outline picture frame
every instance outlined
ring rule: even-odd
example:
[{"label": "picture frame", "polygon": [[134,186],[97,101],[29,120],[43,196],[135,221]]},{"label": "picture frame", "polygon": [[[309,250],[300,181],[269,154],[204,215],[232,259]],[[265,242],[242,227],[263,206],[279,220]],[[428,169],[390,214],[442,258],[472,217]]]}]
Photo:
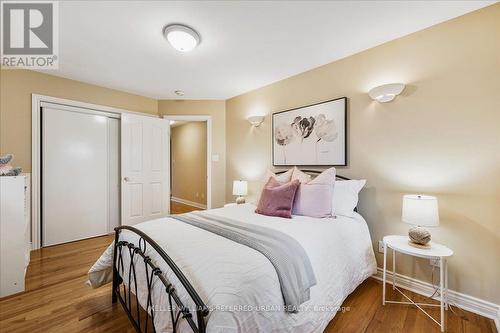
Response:
[{"label": "picture frame", "polygon": [[272,150],[273,166],[347,166],[347,96],[277,112],[272,114]]}]

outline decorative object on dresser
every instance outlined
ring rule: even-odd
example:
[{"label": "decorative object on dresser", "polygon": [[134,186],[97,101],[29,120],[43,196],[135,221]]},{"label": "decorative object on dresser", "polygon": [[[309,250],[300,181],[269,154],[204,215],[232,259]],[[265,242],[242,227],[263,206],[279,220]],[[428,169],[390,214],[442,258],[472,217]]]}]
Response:
[{"label": "decorative object on dresser", "polygon": [[11,154],[5,154],[7,155],[0,156],[0,176],[17,176],[22,173],[22,168],[18,167],[15,168],[10,165],[10,163],[13,159],[15,157]]},{"label": "decorative object on dresser", "polygon": [[6,176],[0,177],[0,297],[3,297],[24,291],[25,287],[25,274],[30,258],[30,230],[29,175],[23,175],[21,176]]},{"label": "decorative object on dresser", "polygon": [[237,204],[241,204],[245,203],[245,196],[247,195],[248,191],[247,181],[238,180],[234,180],[236,181],[233,181],[233,195],[237,196],[236,201]]},{"label": "decorative object on dresser", "polygon": [[347,165],[346,149],[347,145],[347,130],[346,126],[347,112],[347,97],[337,99],[279,112],[272,114],[273,140],[273,166],[343,166]]},{"label": "decorative object on dresser", "polygon": [[[414,305],[430,318],[433,321],[440,326],[442,333],[445,329],[444,314],[444,309],[448,310],[449,301],[448,300],[448,273],[447,258],[453,256],[453,251],[447,247],[441,244],[430,242],[429,248],[421,248],[413,246],[407,241],[406,236],[390,235],[383,238],[384,249],[383,270],[383,289],[382,306],[386,303],[403,304]],[[439,304],[420,303],[416,303],[402,292],[396,285],[396,254],[397,252],[415,257],[436,260],[439,262],[440,275],[439,286]],[[399,292],[407,301],[396,301],[386,300],[386,286],[387,264],[387,249],[392,248],[392,281],[393,289]],[[421,307],[423,306],[436,307],[440,307],[440,321],[437,320]],[[434,296],[433,294],[430,298]]]},{"label": "decorative object on dresser", "polygon": [[416,247],[426,248],[430,247],[429,243],[431,239],[431,233],[422,226],[434,227],[439,225],[438,202],[436,197],[423,195],[403,195],[402,216],[402,221],[409,224],[414,225],[414,227],[410,228],[408,233],[409,239],[409,244]]}]

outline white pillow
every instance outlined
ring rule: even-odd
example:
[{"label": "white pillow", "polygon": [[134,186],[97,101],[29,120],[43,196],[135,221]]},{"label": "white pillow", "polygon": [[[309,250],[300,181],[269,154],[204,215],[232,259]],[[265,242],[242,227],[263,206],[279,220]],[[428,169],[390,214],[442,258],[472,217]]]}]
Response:
[{"label": "white pillow", "polygon": [[295,179],[299,180],[300,183],[304,183],[305,184],[310,182],[311,180],[311,176],[303,172],[296,167],[294,167],[293,170],[291,178],[291,180],[295,180]]},{"label": "white pillow", "polygon": [[350,217],[354,217],[354,209],[357,205],[358,201],[358,195],[359,193],[366,183],[366,180],[348,180],[336,181],[333,191],[332,200],[332,215],[340,215]]},{"label": "white pillow", "polygon": [[283,173],[278,175],[271,171],[272,170],[267,170],[265,177],[265,178],[263,181],[267,183],[270,177],[274,177],[278,182],[282,183],[286,183],[290,181],[291,181],[292,176],[293,172],[294,169],[292,168]]}]

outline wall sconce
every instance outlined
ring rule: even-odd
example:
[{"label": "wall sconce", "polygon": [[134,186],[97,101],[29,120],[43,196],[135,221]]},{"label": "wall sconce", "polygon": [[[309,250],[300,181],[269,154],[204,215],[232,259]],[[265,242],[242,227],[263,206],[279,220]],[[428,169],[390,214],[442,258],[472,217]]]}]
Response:
[{"label": "wall sconce", "polygon": [[250,116],[246,119],[255,127],[259,127],[264,120],[265,116],[261,116],[258,115],[254,116]]},{"label": "wall sconce", "polygon": [[393,83],[391,84],[387,84],[376,87],[371,89],[368,93],[371,98],[381,103],[390,102],[405,89],[405,85],[401,83]]}]

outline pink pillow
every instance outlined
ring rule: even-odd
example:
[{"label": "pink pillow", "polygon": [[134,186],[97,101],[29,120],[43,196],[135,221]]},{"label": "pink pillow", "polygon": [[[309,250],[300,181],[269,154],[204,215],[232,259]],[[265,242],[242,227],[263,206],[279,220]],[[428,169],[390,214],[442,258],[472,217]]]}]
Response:
[{"label": "pink pillow", "polygon": [[263,189],[261,195],[257,208],[255,212],[259,214],[271,216],[275,216],[287,218],[291,218],[291,214],[296,191],[300,184],[298,180],[296,180],[283,184],[277,181],[274,177],[270,177]]},{"label": "pink pillow", "polygon": [[306,184],[302,183],[297,191],[293,208],[293,214],[321,218],[332,216],[332,202],[333,190],[335,182],[336,172],[335,168],[331,168],[324,171],[315,178]]}]

